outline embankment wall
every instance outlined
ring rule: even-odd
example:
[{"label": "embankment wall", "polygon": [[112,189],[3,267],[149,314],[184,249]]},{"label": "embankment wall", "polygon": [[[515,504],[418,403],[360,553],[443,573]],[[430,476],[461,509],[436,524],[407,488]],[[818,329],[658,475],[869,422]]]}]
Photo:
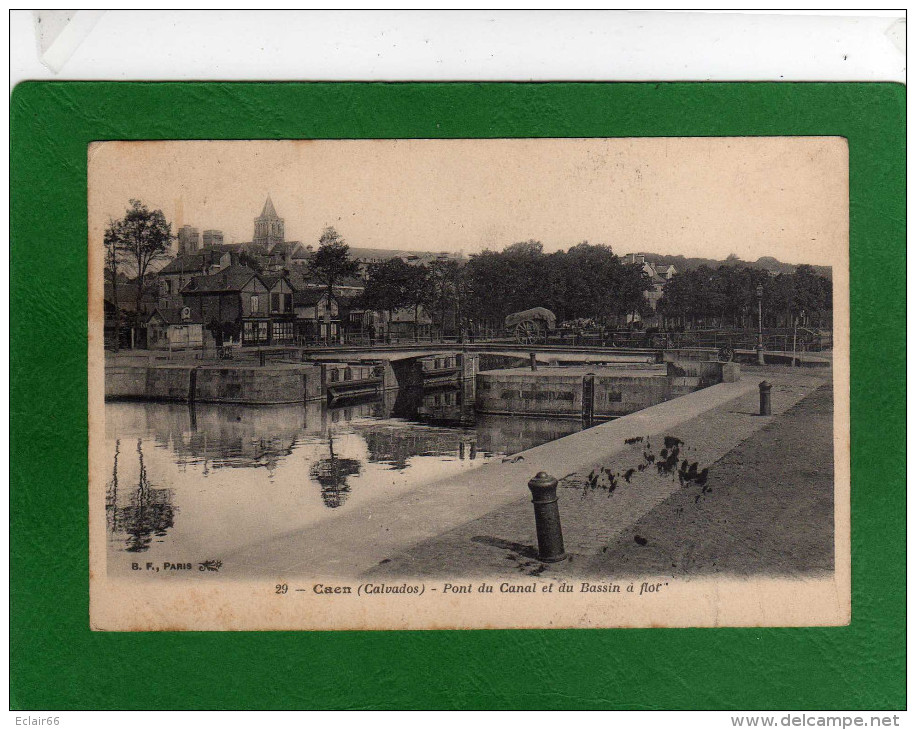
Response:
[{"label": "embankment wall", "polygon": [[165,365],[161,366],[115,366],[105,368],[105,399],[134,399],[164,401],[229,403],[260,405],[294,403],[318,400],[323,396],[318,365],[286,366],[209,366]]}]

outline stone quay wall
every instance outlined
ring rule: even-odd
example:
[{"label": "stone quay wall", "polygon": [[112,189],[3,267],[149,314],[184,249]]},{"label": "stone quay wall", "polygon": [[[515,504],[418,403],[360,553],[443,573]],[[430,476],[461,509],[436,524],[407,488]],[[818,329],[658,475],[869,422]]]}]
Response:
[{"label": "stone quay wall", "polygon": [[477,412],[493,414],[593,418],[612,418],[627,415],[721,382],[737,382],[740,378],[740,367],[733,363],[691,362],[687,363],[670,363],[651,370],[616,370],[612,368],[544,368],[534,371],[523,369],[485,371],[477,375],[475,404]]},{"label": "stone quay wall", "polygon": [[289,366],[214,366],[163,365],[157,366],[117,366],[105,367],[105,396],[107,400],[130,399],[161,401],[223,403],[261,405],[299,403],[321,399],[323,395],[320,368],[316,365]]}]

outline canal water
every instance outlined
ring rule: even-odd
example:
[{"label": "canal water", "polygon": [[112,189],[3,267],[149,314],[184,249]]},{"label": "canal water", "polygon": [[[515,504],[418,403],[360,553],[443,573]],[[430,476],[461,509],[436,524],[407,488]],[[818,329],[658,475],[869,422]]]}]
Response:
[{"label": "canal water", "polygon": [[178,555],[204,560],[228,550],[275,537],[400,494],[431,481],[456,474],[580,430],[581,422],[575,420],[514,418],[474,414],[470,381],[463,389],[391,392],[373,402],[355,404],[290,406],[189,405],[142,402],[110,402],[105,405],[108,470],[106,501],[109,566],[121,571],[134,561],[174,561]]}]

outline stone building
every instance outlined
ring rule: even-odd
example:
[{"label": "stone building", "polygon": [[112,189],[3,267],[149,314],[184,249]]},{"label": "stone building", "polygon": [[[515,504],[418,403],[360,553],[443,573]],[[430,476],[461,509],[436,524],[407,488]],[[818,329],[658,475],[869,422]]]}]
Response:
[{"label": "stone building", "polygon": [[224,237],[221,230],[210,229],[208,230],[204,230],[202,235],[203,247],[206,248],[222,246],[224,242]]},{"label": "stone building", "polygon": [[184,225],[178,231],[178,256],[187,255],[196,253],[200,247],[200,233],[198,229],[189,225]]},{"label": "stone building", "polygon": [[285,226],[284,219],[280,218],[276,212],[269,194],[262,209],[261,215],[254,219],[254,232],[253,243],[271,249],[274,245],[285,242]]}]

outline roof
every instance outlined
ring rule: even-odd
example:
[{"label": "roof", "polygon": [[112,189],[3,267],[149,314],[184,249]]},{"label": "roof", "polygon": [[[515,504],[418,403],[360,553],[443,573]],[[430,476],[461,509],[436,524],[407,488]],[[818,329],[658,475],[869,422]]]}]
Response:
[{"label": "roof", "polygon": [[256,256],[268,256],[268,250],[266,246],[253,242],[239,242],[241,243],[219,244],[201,250],[210,250],[219,251],[223,253],[240,253],[244,252]]},{"label": "roof", "polygon": [[200,249],[200,251],[194,254],[188,254],[179,256],[170,261],[166,266],[159,270],[158,274],[184,274],[204,271],[211,266],[218,263],[224,253],[214,248]]},{"label": "roof", "polygon": [[[307,268],[301,265],[290,267],[288,279],[292,287],[297,290],[309,288],[326,288],[323,282],[315,276],[311,275]],[[362,290],[365,288],[365,280],[357,275],[350,277],[342,277],[335,285],[335,289],[345,288],[350,288]]]},{"label": "roof", "polygon": [[289,279],[289,278],[281,274],[261,274],[260,278],[265,285],[269,290],[274,288],[275,285],[281,280],[285,279],[290,287],[295,291],[295,288]]},{"label": "roof", "polygon": [[325,297],[326,291],[322,289],[304,289],[299,291],[295,291],[293,295],[293,302],[294,306],[314,306]]},{"label": "roof", "polygon": [[271,218],[278,219],[279,217],[276,212],[273,204],[269,194],[268,195],[261,213],[259,217],[264,218]]},{"label": "roof", "polygon": [[398,257],[409,263],[427,263],[439,259],[451,259],[460,260],[464,258],[461,254],[445,252],[436,252],[408,250],[382,249],[354,247],[350,246],[349,253],[352,259],[360,261],[383,261]]},{"label": "roof", "polygon": [[202,324],[201,319],[193,317],[185,320],[182,316],[182,308],[156,308],[147,319],[147,323],[157,314],[162,318],[165,323],[170,324]]},{"label": "roof", "polygon": [[[118,307],[124,311],[136,311],[137,284],[136,280],[123,283],[119,282],[117,287]],[[153,282],[153,278],[151,277],[146,280],[144,294],[140,303],[150,303],[156,301],[158,297],[156,288]],[[105,281],[104,286],[104,301],[113,304],[114,292],[110,281]]]},{"label": "roof", "polygon": [[252,278],[257,278],[264,283],[255,271],[246,266],[238,265],[232,265],[212,275],[194,277],[182,290],[181,294],[194,294],[228,292],[240,292]]},{"label": "roof", "polygon": [[270,250],[269,254],[272,256],[286,256],[288,252],[291,258],[307,260],[311,255],[299,241],[285,241],[276,243]]}]

